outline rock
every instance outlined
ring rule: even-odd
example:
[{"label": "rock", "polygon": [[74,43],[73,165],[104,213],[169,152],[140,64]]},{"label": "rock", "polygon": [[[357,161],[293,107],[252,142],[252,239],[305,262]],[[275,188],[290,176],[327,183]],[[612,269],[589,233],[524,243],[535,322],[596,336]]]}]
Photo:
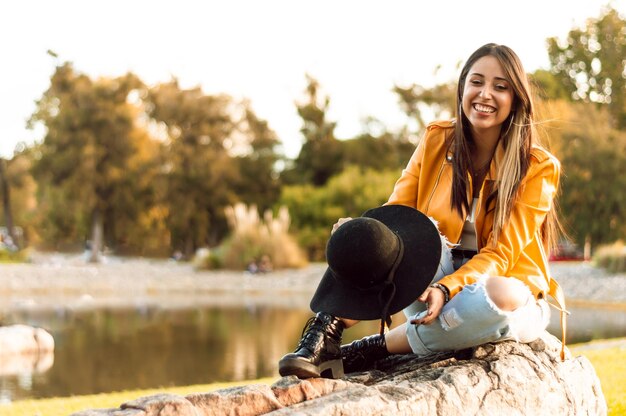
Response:
[{"label": "rock", "polygon": [[284,406],[278,401],[271,388],[266,385],[247,385],[249,386],[236,387],[209,393],[203,393],[188,395],[187,399],[196,406],[199,411],[197,415],[210,416],[227,415],[248,416],[265,414]]},{"label": "rock", "polygon": [[122,410],[118,408],[113,408],[109,409],[93,409],[85,410],[74,414],[79,415],[83,416],[146,416],[146,413],[144,411],[136,409],[126,409]]},{"label": "rock", "polygon": [[[139,411],[136,416],[143,415],[176,416],[195,416],[199,415],[192,403],[182,396],[171,394],[158,394],[147,396],[122,404],[121,410],[132,410]],[[135,416],[132,412],[129,414]]]},{"label": "rock", "polygon": [[598,379],[592,366],[586,358],[567,356],[564,362],[559,360],[560,342],[547,332],[540,339],[526,345],[510,341],[496,344],[488,344],[463,352],[438,354],[426,359],[418,359],[412,355],[397,355],[378,362],[376,368],[366,372],[350,374],[341,380],[317,379],[299,380],[294,377],[282,377],[273,386],[251,385],[186,396],[160,395],[143,398],[122,405],[122,409],[112,409],[107,413],[76,412],[73,416],[100,416],[127,415],[115,411],[135,409],[143,412],[135,416],[196,415],[255,415],[266,414],[278,416],[285,414],[310,415],[504,415],[606,415],[606,404]]},{"label": "rock", "polygon": [[280,378],[271,388],[273,393],[282,406],[287,406],[327,395],[333,392],[346,389],[351,384],[343,380],[335,380],[320,378],[313,378],[305,380],[301,380],[294,376]]},{"label": "rock", "polygon": [[0,355],[27,354],[36,353],[49,352],[54,350],[54,340],[51,334],[41,328],[36,328],[24,325],[12,325],[8,326],[0,326]]},{"label": "rock", "polygon": [[40,328],[36,328],[24,325],[13,325],[9,326],[0,327],[0,376],[20,374],[31,374],[42,373],[51,368],[54,362],[54,339],[48,332]]},{"label": "rock", "polygon": [[49,370],[54,365],[54,353],[50,351],[48,352],[30,354],[18,354],[4,355],[0,354],[0,376],[5,376],[21,374],[42,374]]}]

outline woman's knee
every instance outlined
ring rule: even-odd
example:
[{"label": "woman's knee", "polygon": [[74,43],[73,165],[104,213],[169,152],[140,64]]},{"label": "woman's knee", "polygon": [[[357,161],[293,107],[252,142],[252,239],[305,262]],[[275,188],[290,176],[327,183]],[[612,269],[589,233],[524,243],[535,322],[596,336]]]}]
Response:
[{"label": "woman's knee", "polygon": [[346,329],[351,327],[359,323],[361,321],[359,320],[354,320],[346,318],[338,317],[338,319],[339,319],[343,322]]},{"label": "woman's knee", "polygon": [[513,278],[501,277],[489,277],[486,282],[485,286],[487,294],[493,303],[500,309],[504,311],[512,311],[526,304],[530,292],[524,285],[523,283]]}]

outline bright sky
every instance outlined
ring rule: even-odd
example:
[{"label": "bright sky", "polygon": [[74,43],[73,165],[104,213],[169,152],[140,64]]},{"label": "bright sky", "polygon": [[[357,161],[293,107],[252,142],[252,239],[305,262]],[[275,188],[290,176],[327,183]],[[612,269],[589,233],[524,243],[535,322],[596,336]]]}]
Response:
[{"label": "bright sky", "polygon": [[[238,98],[247,97],[258,115],[267,120],[283,142],[283,150],[290,157],[296,156],[303,140],[299,132],[300,124],[294,102],[302,99],[308,73],[317,79],[331,100],[330,118],[338,123],[336,133],[339,138],[352,137],[362,131],[362,120],[369,116],[376,117],[392,128],[402,125],[405,119],[391,90],[395,84],[406,85],[413,83],[428,85],[457,78],[456,64],[484,43],[493,42],[509,45],[519,54],[528,72],[548,67],[545,39],[552,36],[565,37],[574,26],[580,26],[590,17],[597,18],[609,0],[487,0],[477,1],[455,0],[219,0],[118,0],[96,1],[66,0],[20,0],[0,2],[1,63],[0,73],[0,156],[11,156],[18,141],[30,143],[43,137],[43,130],[29,131],[24,124],[34,110],[36,101],[47,88],[56,63],[46,52],[49,48],[57,53],[60,61],[72,61],[78,70],[94,77],[102,76],[113,77],[132,71],[149,84],[165,81],[176,75],[184,87],[201,86],[207,94],[226,93]],[[625,16],[626,0],[614,0],[610,3]],[[436,77],[433,72],[439,64],[442,68]]]}]

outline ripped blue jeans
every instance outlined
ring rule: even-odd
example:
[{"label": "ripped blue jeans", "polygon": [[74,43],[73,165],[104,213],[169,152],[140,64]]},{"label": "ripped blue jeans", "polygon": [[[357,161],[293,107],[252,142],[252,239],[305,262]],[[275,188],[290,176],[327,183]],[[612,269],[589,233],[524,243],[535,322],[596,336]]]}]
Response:
[{"label": "ripped blue jeans", "polygon": [[[472,284],[467,285],[445,305],[437,319],[429,325],[414,325],[409,322],[427,310],[427,304],[416,301],[403,310],[407,318],[406,333],[412,351],[419,356],[425,356],[437,351],[453,351],[473,347],[489,342],[498,342],[508,340],[514,340],[525,343],[537,339],[547,326],[550,319],[549,305],[544,299],[536,300],[527,286],[521,280],[511,279],[511,283],[519,286],[518,290],[527,293],[527,302],[513,311],[504,311],[497,307],[487,294],[486,282],[489,278],[485,277]],[[443,251],[438,271],[432,281],[433,284],[454,271],[450,249],[446,247]]]}]

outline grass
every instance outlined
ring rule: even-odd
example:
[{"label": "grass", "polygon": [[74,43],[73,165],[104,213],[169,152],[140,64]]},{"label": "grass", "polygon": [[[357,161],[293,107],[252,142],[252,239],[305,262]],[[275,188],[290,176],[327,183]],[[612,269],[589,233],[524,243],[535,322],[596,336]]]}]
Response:
[{"label": "grass", "polygon": [[0,416],[66,416],[79,411],[89,409],[118,408],[123,403],[145,396],[161,393],[177,394],[183,396],[193,393],[202,392],[207,392],[225,388],[250,384],[271,384],[276,380],[270,377],[256,380],[212,384],[162,388],[145,390],[137,390],[89,395],[55,398],[28,400],[19,401],[6,405],[0,404]]},{"label": "grass", "polygon": [[300,248],[295,239],[288,231],[291,221],[288,209],[282,206],[275,217],[269,209],[261,219],[255,205],[248,206],[241,203],[226,208],[225,213],[231,229],[231,235],[218,247],[193,260],[198,268],[209,269],[215,269],[222,268],[232,270],[246,270],[252,262],[258,263],[262,258],[267,258],[274,269],[297,268],[304,267],[308,262],[304,251]]},{"label": "grass", "polygon": [[608,411],[608,416],[617,416],[626,415],[626,347],[622,346],[618,346],[605,348],[601,347],[595,348],[596,346],[600,346],[603,341],[593,341],[589,343],[574,345],[569,348],[574,356],[581,355],[585,356],[593,365],[600,380],[602,389],[607,403]]},{"label": "grass", "polygon": [[29,250],[26,249],[14,252],[7,250],[3,248],[0,248],[0,264],[5,263],[9,264],[12,263],[23,263],[27,261],[29,256]]},{"label": "grass", "polygon": [[[18,401],[8,405],[0,405],[0,416],[66,416],[74,412],[86,409],[109,408],[117,408],[123,403],[140,397],[160,393],[169,393],[184,396],[191,393],[200,392],[207,392],[230,387],[248,384],[272,384],[276,379],[270,378],[240,382],[218,383],[213,384],[143,390],[138,390],[101,394],[60,398]],[[607,404],[609,416],[617,416],[626,415],[626,347],[614,344],[612,339],[607,347],[602,346],[604,341],[595,341],[588,343],[573,345],[569,347],[574,356],[583,355],[592,363],[600,380]]]}]

